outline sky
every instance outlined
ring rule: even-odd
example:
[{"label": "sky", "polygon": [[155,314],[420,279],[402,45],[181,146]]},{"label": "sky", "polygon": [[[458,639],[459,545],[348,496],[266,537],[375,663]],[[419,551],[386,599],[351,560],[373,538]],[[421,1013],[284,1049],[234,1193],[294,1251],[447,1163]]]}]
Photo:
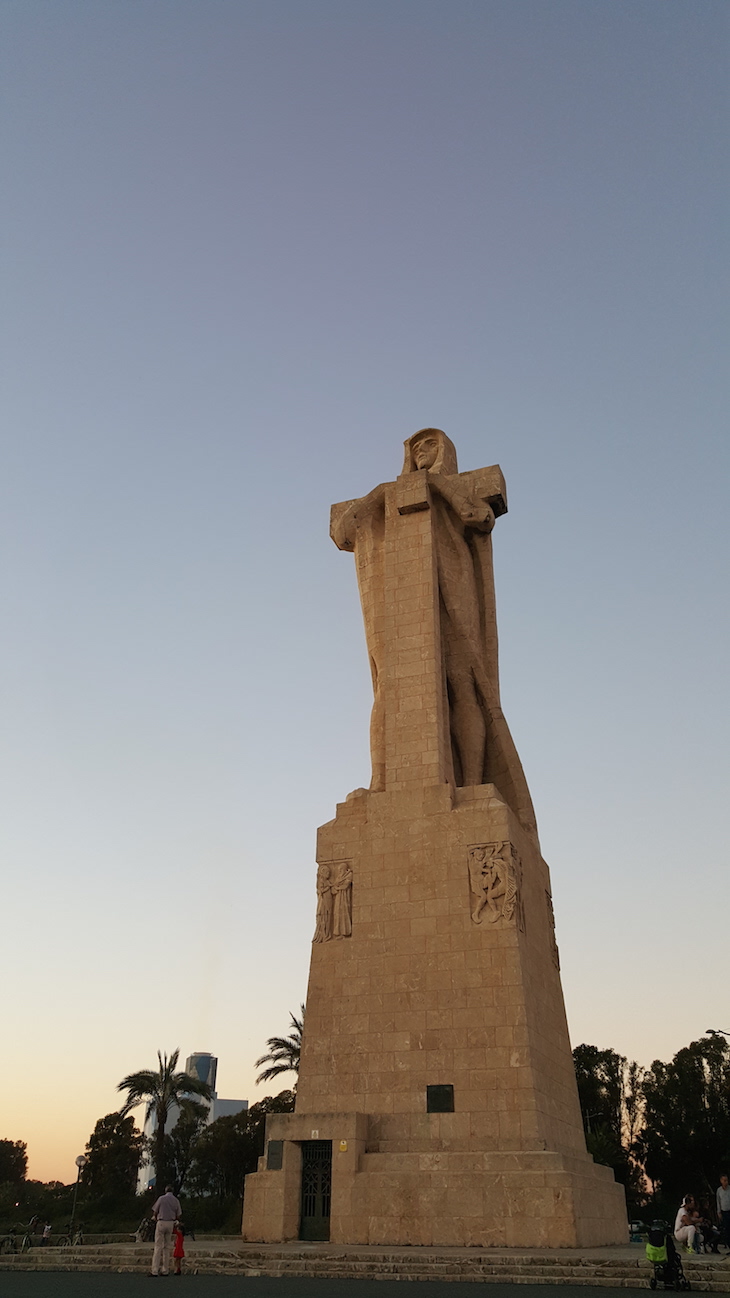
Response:
[{"label": "sky", "polygon": [[117,1082],[175,1048],[217,1054],[219,1095],[258,1100],[254,1062],[304,999],[315,906],[315,833],[352,789],[368,783],[370,685],[353,561],[328,539],[329,506],[398,476],[404,439],[424,425],[443,427],[456,444],[461,470],[501,464],[511,506],[494,531],[503,706],[525,768],[551,873],[570,1036],[651,1064],[714,1028],[730,1029],[727,989],[727,355],[727,6],[717,0],[63,0],[0,0],[3,421],[0,450],[2,987],[7,1065],[0,1070],[0,1138],[27,1141],[31,1177],[69,1182],[96,1120],[118,1106]]}]

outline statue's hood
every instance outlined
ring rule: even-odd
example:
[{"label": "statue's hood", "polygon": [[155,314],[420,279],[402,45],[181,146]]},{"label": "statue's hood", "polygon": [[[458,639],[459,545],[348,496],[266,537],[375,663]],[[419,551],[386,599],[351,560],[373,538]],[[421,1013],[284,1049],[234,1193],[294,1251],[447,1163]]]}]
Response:
[{"label": "statue's hood", "polygon": [[431,472],[449,475],[458,473],[456,450],[453,443],[442,430],[434,428],[424,428],[419,430],[404,442],[405,453],[403,473],[408,473],[417,471],[413,458],[413,445],[425,435],[429,434],[437,436],[439,443],[439,450]]}]

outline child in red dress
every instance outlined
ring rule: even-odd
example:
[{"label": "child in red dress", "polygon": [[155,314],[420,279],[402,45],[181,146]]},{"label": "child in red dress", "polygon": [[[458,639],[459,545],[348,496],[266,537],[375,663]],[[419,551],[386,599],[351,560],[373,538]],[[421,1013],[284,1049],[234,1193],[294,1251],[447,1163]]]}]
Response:
[{"label": "child in red dress", "polygon": [[185,1255],[184,1248],[184,1242],[185,1228],[182,1222],[176,1222],[174,1227],[173,1234],[174,1244],[173,1257],[175,1264],[174,1274],[181,1275],[181,1262]]}]

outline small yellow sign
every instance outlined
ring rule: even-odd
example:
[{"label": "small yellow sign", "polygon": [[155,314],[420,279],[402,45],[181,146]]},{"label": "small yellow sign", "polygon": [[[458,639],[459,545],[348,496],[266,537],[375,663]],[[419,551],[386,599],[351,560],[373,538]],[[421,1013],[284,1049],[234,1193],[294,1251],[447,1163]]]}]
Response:
[{"label": "small yellow sign", "polygon": [[348,1147],[347,1140],[341,1140],[339,1143],[339,1148],[340,1152],[346,1152]]}]

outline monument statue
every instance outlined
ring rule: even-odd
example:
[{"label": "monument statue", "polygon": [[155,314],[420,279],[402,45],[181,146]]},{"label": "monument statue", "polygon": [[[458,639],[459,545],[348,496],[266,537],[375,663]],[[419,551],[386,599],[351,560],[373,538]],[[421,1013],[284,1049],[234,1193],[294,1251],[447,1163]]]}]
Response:
[{"label": "monument statue", "polygon": [[[525,825],[535,829],[534,814],[522,767],[499,703],[497,640],[491,538],[496,516],[488,495],[494,484],[477,480],[470,474],[458,475],[455,446],[441,429],[424,428],[406,441],[403,475],[416,475],[421,494],[398,505],[400,514],[430,509],[437,571],[439,643],[448,708],[453,778],[457,787],[495,782],[502,788]],[[374,693],[371,727],[372,791],[386,788],[384,666],[387,632],[385,590],[386,486],[381,484],[363,498],[333,507],[331,533],[337,547],[355,553]],[[506,509],[502,492],[494,502]]]},{"label": "monument statue", "polygon": [[374,694],[371,728],[372,774],[370,789],[355,789],[318,833],[315,926],[295,1113],[267,1117],[266,1153],[246,1182],[243,1234],[247,1240],[326,1239],[339,1243],[490,1245],[550,1248],[623,1243],[627,1230],[625,1199],[609,1168],[594,1165],[586,1149],[560,980],[549,869],[542,857],[527,783],[500,705],[492,553],[493,524],[507,511],[505,484],[498,465],[459,473],[454,446],[443,431],[427,427],[406,440],[403,473],[362,496],[331,507],[331,534],[337,546],[355,556]]}]

